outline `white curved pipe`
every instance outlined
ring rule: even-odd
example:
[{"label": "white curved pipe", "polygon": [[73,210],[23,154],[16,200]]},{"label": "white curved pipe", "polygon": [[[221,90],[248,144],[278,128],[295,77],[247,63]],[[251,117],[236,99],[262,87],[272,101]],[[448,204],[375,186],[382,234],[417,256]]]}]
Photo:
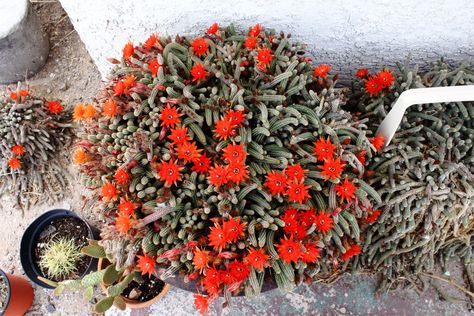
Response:
[{"label": "white curved pipe", "polygon": [[382,122],[377,130],[376,135],[380,135],[384,136],[385,146],[389,144],[398,128],[406,110],[411,106],[417,104],[452,102],[470,101],[474,101],[474,85],[466,85],[464,86],[439,87],[412,89],[403,92],[394,104],[392,108]]}]

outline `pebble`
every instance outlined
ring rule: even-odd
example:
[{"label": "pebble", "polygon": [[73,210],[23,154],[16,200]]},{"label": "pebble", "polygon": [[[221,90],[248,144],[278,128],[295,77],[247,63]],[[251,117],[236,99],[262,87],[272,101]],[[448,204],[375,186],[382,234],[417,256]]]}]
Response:
[{"label": "pebble", "polygon": [[49,313],[54,313],[56,310],[55,306],[53,304],[49,303],[46,308]]},{"label": "pebble", "polygon": [[66,82],[64,82],[59,88],[59,90],[64,91],[68,90],[69,87],[68,86]]},{"label": "pebble", "polygon": [[340,313],[345,314],[346,312],[346,308],[343,307],[339,309]]}]

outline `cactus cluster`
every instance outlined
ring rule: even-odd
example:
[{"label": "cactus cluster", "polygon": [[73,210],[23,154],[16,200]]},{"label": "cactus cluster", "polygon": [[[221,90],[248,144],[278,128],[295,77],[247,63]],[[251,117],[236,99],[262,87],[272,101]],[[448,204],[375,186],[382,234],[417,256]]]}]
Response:
[{"label": "cactus cluster", "polygon": [[[173,39],[152,35],[141,45],[126,44],[122,60],[113,60],[116,65],[109,78],[109,83],[92,104],[76,106],[73,117],[83,123],[74,156],[87,185],[100,195],[98,206],[105,220],[100,243],[118,271],[136,266],[142,273],[152,273],[159,264],[169,267],[160,275],[163,279],[180,274],[186,282],[192,281],[211,299],[223,294],[227,301],[231,295],[244,291],[249,296],[259,294],[264,280],[271,276],[282,290],[288,290],[301,281],[330,279],[345,270],[359,254],[364,241],[361,232],[375,220],[378,213],[373,206],[381,201],[379,195],[365,180],[365,166],[379,148],[380,139],[371,139],[366,125],[368,119],[356,120],[341,108],[346,99],[344,91],[335,87],[336,77],[328,75],[330,67],[326,65],[313,66],[304,52],[304,44],[289,41],[291,36],[254,26],[247,32],[236,31],[233,26],[221,28],[215,23],[202,38],[177,37]],[[205,312],[209,298],[196,296],[196,307]]]},{"label": "cactus cluster", "polygon": [[69,185],[68,174],[64,164],[64,159],[66,148],[72,141],[72,128],[69,111],[58,102],[53,100],[49,101],[32,96],[28,90],[22,89],[19,84],[17,89],[8,91],[0,97],[0,196],[8,194],[14,197],[16,203],[23,209],[28,209],[31,205],[48,202],[57,202],[66,195]]},{"label": "cactus cluster", "polygon": [[[437,262],[444,268],[447,260],[452,257],[460,258],[467,265],[473,262],[474,228],[474,102],[457,102],[440,104],[417,105],[409,108],[391,144],[383,149],[368,166],[375,174],[367,181],[381,194],[382,202],[380,206],[383,211],[376,223],[367,229],[363,253],[360,259],[360,264],[369,269],[384,272],[383,287],[391,286],[396,280],[406,283],[419,273],[425,271],[433,271]],[[423,75],[418,74],[417,68],[412,68],[407,65],[400,65],[396,79],[390,90],[377,96],[361,88],[355,96],[363,116],[370,118],[371,126],[375,130],[390,109],[392,104],[403,91],[417,88],[474,84],[474,69],[467,61],[456,67],[449,66],[441,60]],[[367,78],[359,87],[363,88],[368,83]]]},{"label": "cactus cluster", "polygon": [[48,278],[55,280],[59,280],[77,277],[76,272],[76,264],[83,256],[83,255],[73,239],[60,238],[58,239],[53,239],[46,244],[40,257],[38,262],[41,269]]}]

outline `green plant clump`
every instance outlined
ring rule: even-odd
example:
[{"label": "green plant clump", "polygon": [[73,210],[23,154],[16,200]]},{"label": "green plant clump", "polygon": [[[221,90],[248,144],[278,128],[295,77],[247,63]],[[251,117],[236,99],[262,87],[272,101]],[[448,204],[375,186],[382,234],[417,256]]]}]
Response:
[{"label": "green plant clump", "polygon": [[74,277],[74,275],[77,271],[76,265],[83,255],[80,250],[80,248],[75,243],[73,239],[59,238],[48,243],[42,255],[41,255],[39,263],[40,267],[47,277],[57,280]]}]

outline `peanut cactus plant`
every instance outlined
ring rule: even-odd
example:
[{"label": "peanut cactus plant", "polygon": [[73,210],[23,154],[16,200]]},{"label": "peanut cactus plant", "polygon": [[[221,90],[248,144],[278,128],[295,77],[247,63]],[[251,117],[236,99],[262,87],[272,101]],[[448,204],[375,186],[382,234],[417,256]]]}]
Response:
[{"label": "peanut cactus plant", "polygon": [[341,109],[346,99],[344,91],[334,87],[337,76],[331,76],[329,65],[314,66],[304,52],[304,44],[292,42],[289,35],[263,29],[258,23],[247,32],[236,31],[233,26],[222,28],[215,24],[199,39],[178,36],[174,39],[153,35],[140,45],[129,43],[124,47],[122,61],[113,60],[116,66],[109,77],[108,84],[92,103],[76,105],[73,117],[82,124],[73,159],[84,176],[86,185],[97,192],[100,201],[97,206],[106,222],[102,229],[102,245],[118,271],[136,266],[142,273],[156,273],[158,265],[168,267],[159,274],[165,280],[174,274],[194,283],[203,295],[196,295],[196,308],[206,313],[208,303],[220,294],[227,298],[242,291],[250,296],[259,294],[264,283],[271,277],[281,290],[288,290],[304,280],[330,280],[345,270],[360,252],[364,241],[361,232],[375,215],[374,205],[380,202],[380,195],[364,181],[366,164],[377,150],[380,140],[371,138],[366,126],[368,120],[354,120],[351,114]]},{"label": "peanut cactus plant", "polygon": [[46,100],[32,96],[27,89],[22,89],[19,84],[17,89],[8,91],[0,97],[0,196],[9,195],[14,197],[16,204],[23,209],[27,209],[33,204],[59,201],[68,191],[70,177],[65,167],[65,160],[68,145],[72,143],[71,112],[56,100]]}]

